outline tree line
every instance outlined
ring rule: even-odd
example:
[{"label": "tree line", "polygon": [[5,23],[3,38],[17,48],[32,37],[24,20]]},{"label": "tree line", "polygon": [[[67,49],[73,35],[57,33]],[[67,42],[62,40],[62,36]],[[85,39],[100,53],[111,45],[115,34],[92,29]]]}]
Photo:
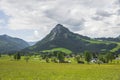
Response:
[{"label": "tree line", "polygon": [[[53,52],[46,52],[34,53],[30,54],[32,53],[27,53],[29,54],[25,55],[24,54],[26,62],[28,62],[30,58],[30,56],[36,55],[40,55],[40,57],[41,59],[46,61],[47,63],[51,62],[58,63],[68,63],[72,62],[69,60],[65,60],[67,57],[67,59],[74,58],[77,63],[82,63],[80,64],[89,63],[93,60],[94,63],[98,63],[99,64],[103,63],[107,63],[111,62],[117,57],[119,56],[113,53],[109,52],[108,52],[104,54],[90,53],[92,52],[86,51],[85,52],[81,54],[82,53],[78,54],[69,54],[59,51],[55,51]],[[21,58],[21,56],[23,56],[20,52],[16,52],[18,53],[15,53],[13,58],[16,60],[20,60]]]}]

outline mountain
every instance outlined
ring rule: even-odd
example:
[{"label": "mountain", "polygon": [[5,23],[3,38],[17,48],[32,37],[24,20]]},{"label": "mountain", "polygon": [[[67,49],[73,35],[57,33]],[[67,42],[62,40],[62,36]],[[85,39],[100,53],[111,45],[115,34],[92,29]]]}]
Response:
[{"label": "mountain", "polygon": [[120,39],[120,35],[116,38]]},{"label": "mountain", "polygon": [[0,53],[11,53],[16,51],[20,51],[20,50],[25,48],[29,46],[29,44],[23,40],[18,38],[11,37],[7,35],[0,35]]},{"label": "mountain", "polygon": [[103,37],[101,38],[94,38],[97,40],[107,41],[120,42],[120,36],[119,36],[115,38],[110,37],[108,38]]},{"label": "mountain", "polygon": [[28,51],[38,51],[49,50],[55,48],[65,48],[71,50],[71,51],[76,53],[81,52],[83,52],[87,50],[87,51],[96,52],[102,52],[102,51],[106,52],[111,50],[113,49],[118,45],[115,43],[105,42],[89,38],[90,37],[80,35],[72,32],[67,28],[60,24],[57,24],[49,34],[44,38],[40,41],[38,41],[35,45],[30,47],[25,50]]},{"label": "mountain", "polygon": [[28,42],[29,45],[32,46],[36,44],[38,42]]}]

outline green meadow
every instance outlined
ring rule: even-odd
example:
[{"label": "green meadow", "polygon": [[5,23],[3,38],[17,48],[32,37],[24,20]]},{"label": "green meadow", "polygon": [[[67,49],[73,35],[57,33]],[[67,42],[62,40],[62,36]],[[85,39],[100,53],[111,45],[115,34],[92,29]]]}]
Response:
[{"label": "green meadow", "polygon": [[45,50],[42,52],[52,52],[57,51],[61,51],[65,53],[70,54],[72,53],[72,51],[65,48],[54,48],[50,50]]},{"label": "green meadow", "polygon": [[28,63],[24,59],[17,61],[13,60],[7,56],[8,57],[1,57],[0,60],[0,80],[120,80],[120,64],[112,64],[114,63],[108,64],[100,64],[102,65],[94,64],[85,64],[69,63],[46,63],[43,61],[41,61],[36,58],[37,59],[31,58]]}]

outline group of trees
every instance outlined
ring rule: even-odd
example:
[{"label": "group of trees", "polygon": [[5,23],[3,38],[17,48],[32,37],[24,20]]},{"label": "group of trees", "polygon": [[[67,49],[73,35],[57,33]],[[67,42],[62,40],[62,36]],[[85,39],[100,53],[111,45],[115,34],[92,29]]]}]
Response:
[{"label": "group of trees", "polygon": [[84,55],[85,61],[89,62],[88,63],[92,60],[90,59],[96,59],[96,63],[100,63],[100,62],[104,63],[108,63],[114,61],[112,60],[116,58],[116,54],[109,52],[101,54],[100,53],[98,54],[87,52],[85,52]]},{"label": "group of trees", "polygon": [[[47,63],[52,62],[59,63],[57,62],[61,63],[65,63],[68,61],[64,60],[67,58],[68,59],[74,58],[78,64],[79,63],[84,64],[85,62],[90,63],[92,59],[96,59],[96,63],[101,63],[99,62],[106,63],[112,62],[112,60],[116,58],[116,55],[113,53],[108,52],[108,53],[103,54],[93,53],[86,51],[84,53],[80,54],[69,54],[59,51],[55,51],[53,52],[44,52],[37,54],[34,55],[33,53],[34,56],[40,55],[41,60],[45,60]],[[22,53],[18,52],[14,54],[13,58],[16,60],[20,60],[21,58],[21,54]],[[23,58],[27,61],[25,62],[28,62],[30,58],[31,55],[32,57],[31,53],[29,57],[29,55],[26,55],[28,56],[24,55],[25,57]],[[0,56],[1,58],[1,54]]]},{"label": "group of trees", "polygon": [[57,59],[60,63],[62,63],[66,62],[65,59],[66,58],[70,58],[74,57],[77,62],[77,63],[81,63],[84,64],[85,62],[90,63],[92,59],[93,59],[97,60],[94,62],[99,63],[107,63],[112,62],[112,60],[116,58],[116,55],[115,54],[110,52],[102,54],[98,53],[100,54],[96,53],[93,53],[86,51],[82,54],[74,54],[74,56],[71,56],[71,54],[68,55],[68,54],[58,51],[54,51],[56,52],[48,53],[43,53],[42,56],[43,59],[46,59],[46,62],[49,62],[49,59],[52,58],[52,61],[55,62],[56,62]]},{"label": "group of trees", "polygon": [[[102,54],[87,52],[89,51],[85,51],[83,55],[80,54],[75,57],[78,63],[84,63],[85,60],[87,63],[90,63],[92,59],[96,61],[94,62],[99,64],[100,63],[108,63],[113,61],[113,59],[114,59],[118,56],[116,54],[109,52],[103,54],[102,52]],[[84,59],[84,60],[83,61],[83,59]]]},{"label": "group of trees", "polygon": [[65,61],[65,57],[67,54],[63,52],[59,51],[56,51],[52,52],[45,52],[41,54],[42,59],[45,59],[47,63],[48,61],[49,63],[49,59],[51,59],[52,62],[58,62],[63,63]]},{"label": "group of trees", "polygon": [[[20,60],[21,59],[21,55],[20,52],[18,52],[14,54],[13,58],[16,60]],[[24,58],[26,61],[27,63],[29,60],[29,56],[31,55],[27,56],[29,55],[24,55],[25,58]]]},{"label": "group of trees", "polygon": [[116,58],[116,55],[112,53],[108,52],[110,53],[107,53],[103,55],[99,54],[98,59],[104,63],[108,63],[113,61],[112,60]]}]

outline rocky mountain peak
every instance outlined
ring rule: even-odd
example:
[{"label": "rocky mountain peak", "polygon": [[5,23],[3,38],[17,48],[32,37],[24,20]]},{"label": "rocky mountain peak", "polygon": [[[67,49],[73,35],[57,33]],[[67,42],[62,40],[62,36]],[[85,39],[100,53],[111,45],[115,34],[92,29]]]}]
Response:
[{"label": "rocky mountain peak", "polygon": [[55,33],[57,34],[58,32],[58,34],[63,33],[69,32],[69,30],[67,28],[60,24],[58,24],[54,27],[56,28],[52,28],[54,29],[50,32]]}]

